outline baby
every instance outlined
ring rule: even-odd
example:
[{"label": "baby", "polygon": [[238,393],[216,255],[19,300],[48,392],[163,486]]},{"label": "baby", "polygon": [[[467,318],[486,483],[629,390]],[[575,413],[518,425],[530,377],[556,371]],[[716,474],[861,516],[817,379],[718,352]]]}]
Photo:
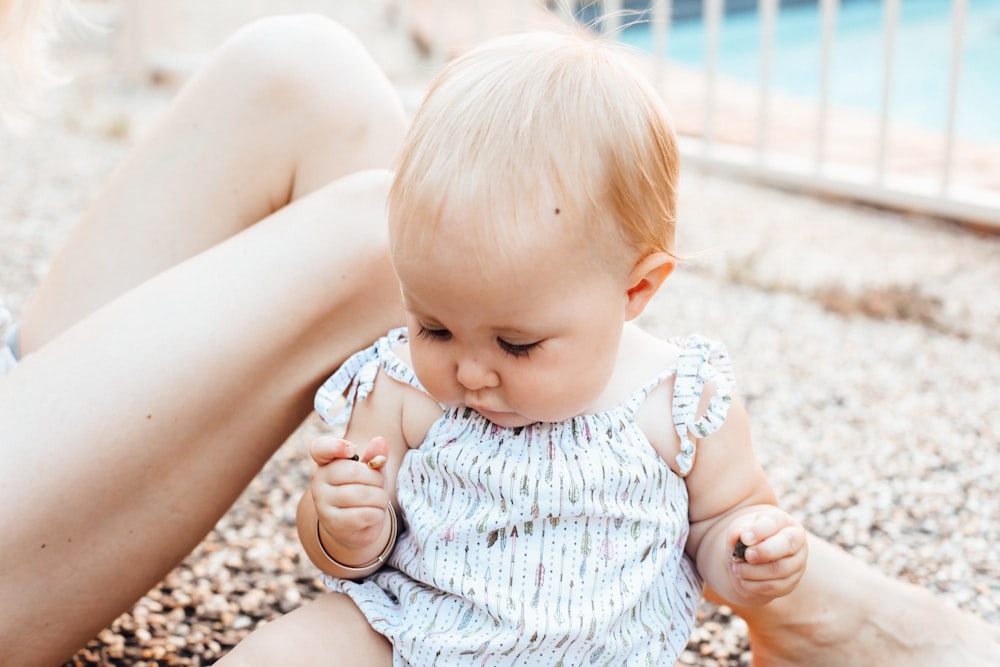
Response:
[{"label": "baby", "polygon": [[[345,439],[322,436],[310,448],[318,467],[299,507],[299,533],[309,557],[326,573],[333,595],[298,612],[299,628],[316,627],[312,643],[284,638],[299,662],[349,649],[368,661],[401,664],[673,665],[689,639],[704,581],[723,598],[740,607],[760,605],[792,591],[806,567],[806,532],[782,509],[753,453],[745,409],[737,397],[724,347],[698,336],[661,341],[633,325],[675,266],[674,233],[678,153],[663,103],[621,47],[587,35],[537,33],[493,40],[451,63],[436,80],[414,121],[394,175],[388,206],[391,253],[402,291],[407,324],[349,359],[319,390],[316,409],[330,423],[347,423]],[[345,647],[344,634],[319,628],[357,627],[359,617],[375,632],[357,633]]]}]

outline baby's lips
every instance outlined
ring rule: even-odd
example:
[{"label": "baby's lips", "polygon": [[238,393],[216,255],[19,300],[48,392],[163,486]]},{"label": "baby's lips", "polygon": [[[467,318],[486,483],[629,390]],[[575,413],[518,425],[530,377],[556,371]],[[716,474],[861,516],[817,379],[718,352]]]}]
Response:
[{"label": "baby's lips", "polygon": [[382,468],[388,460],[385,455],[377,455],[367,462],[367,464],[370,468],[374,470],[378,470]]}]

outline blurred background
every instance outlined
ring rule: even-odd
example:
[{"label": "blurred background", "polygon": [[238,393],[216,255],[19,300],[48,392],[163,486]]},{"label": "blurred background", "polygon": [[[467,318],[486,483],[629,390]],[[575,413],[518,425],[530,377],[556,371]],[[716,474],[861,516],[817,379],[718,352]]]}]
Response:
[{"label": "blurred background", "polygon": [[[575,20],[635,46],[671,109],[683,152],[679,213],[679,248],[692,256],[668,282],[641,322],[663,336],[700,332],[729,344],[753,426],[756,449],[783,503],[813,531],[890,575],[927,588],[956,606],[1000,623],[1000,509],[995,480],[1000,478],[1000,156],[1000,0],[686,0],[600,3],[530,0],[77,0],[87,26],[69,25],[56,54],[69,79],[46,94],[40,123],[20,135],[0,131],[0,294],[17,315],[43,274],[53,253],[122,158],[224,38],[245,22],[270,14],[308,11],[328,15],[357,32],[394,83],[407,108],[415,111],[430,78],[447,59],[488,36]],[[74,665],[209,665],[254,628],[323,591],[294,534],[294,507],[309,478],[304,443],[320,426],[312,419],[277,454],[194,553],[67,664]],[[706,604],[682,664],[731,667],[751,664],[745,625],[726,608]]]},{"label": "blurred background", "polygon": [[990,226],[1000,226],[1000,172],[996,158],[1000,144],[1000,83],[994,65],[1000,61],[1000,3],[996,0],[616,0],[375,0],[365,3],[342,0],[218,0],[208,5],[190,0],[145,0],[123,3],[89,1],[83,4],[102,9],[120,34],[119,65],[133,77],[170,79],[188,74],[233,29],[254,17],[281,12],[313,11],[333,16],[360,34],[392,78],[417,90],[435,65],[474,42],[494,34],[544,25],[552,20],[578,21],[646,51],[649,70],[670,104],[689,159],[735,175]]}]

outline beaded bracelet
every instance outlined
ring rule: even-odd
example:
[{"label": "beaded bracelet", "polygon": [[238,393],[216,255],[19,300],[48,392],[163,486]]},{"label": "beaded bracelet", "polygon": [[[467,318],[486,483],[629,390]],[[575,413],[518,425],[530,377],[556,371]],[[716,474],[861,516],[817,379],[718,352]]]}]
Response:
[{"label": "beaded bracelet", "polygon": [[356,567],[347,566],[334,559],[327,551],[323,543],[320,531],[320,524],[317,518],[317,539],[320,549],[326,558],[334,565],[341,569],[351,573],[358,573],[365,572],[374,567],[383,565],[391,552],[395,544],[397,535],[397,519],[391,504],[387,506],[390,523],[390,534],[388,542],[382,552],[372,561],[364,566]]}]

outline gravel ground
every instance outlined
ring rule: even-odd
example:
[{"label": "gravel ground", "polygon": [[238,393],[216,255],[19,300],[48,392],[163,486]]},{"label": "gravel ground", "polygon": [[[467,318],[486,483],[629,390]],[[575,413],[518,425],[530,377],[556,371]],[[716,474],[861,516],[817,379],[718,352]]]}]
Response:
[{"label": "gravel ground", "polygon": [[[1000,238],[981,236],[943,223],[785,193],[688,171],[681,182],[681,250],[692,254],[644,316],[643,325],[666,336],[698,331],[728,343],[752,420],[757,450],[785,505],[816,533],[888,573],[928,588],[957,606],[1000,623],[1000,516],[995,480],[1000,478],[1000,326]],[[212,662],[252,629],[314,597],[321,589],[315,571],[300,552],[294,529],[294,506],[307,481],[305,441],[317,425],[310,421],[277,454],[191,556],[67,664],[200,665]],[[52,95],[52,119],[23,138],[0,135],[3,169],[0,181],[0,293],[17,314],[72,224],[134,140],[170,97],[170,91],[129,85],[107,73],[108,52],[93,48],[72,54],[77,83]],[[735,666],[750,664],[744,624],[725,609],[706,604],[683,664]]]}]

